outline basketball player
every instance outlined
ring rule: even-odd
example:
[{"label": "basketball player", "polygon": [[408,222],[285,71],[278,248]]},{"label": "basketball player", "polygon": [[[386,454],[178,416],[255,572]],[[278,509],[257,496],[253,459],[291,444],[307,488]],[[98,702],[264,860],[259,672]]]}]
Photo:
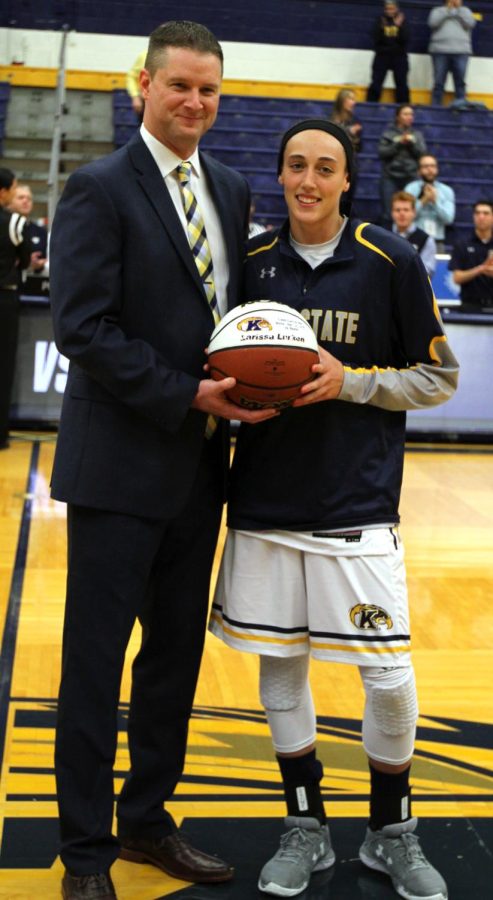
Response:
[{"label": "basketball player", "polygon": [[406,410],[444,403],[455,391],[459,368],[445,337],[429,281],[419,255],[409,243],[376,226],[347,218],[343,213],[350,193],[353,164],[351,141],[336,124],[312,118],[291,127],[282,138],[277,169],[290,216],[280,229],[251,239],[245,273],[245,299],[265,298],[286,302],[303,313],[317,333],[321,361],[312,368],[317,378],[302,388],[302,397],[276,419],[254,427],[241,426],[233,465],[228,516],[229,530],[211,620],[211,630],[232,647],[260,654],[260,690],[280,768],[287,806],[286,831],[279,851],[260,871],[259,890],[275,896],[292,897],[304,891],[313,871],[331,867],[335,860],[320,788],[323,772],[315,750],[316,718],[308,680],[309,657],[358,665],[366,694],[362,738],[369,761],[371,787],[369,824],[359,854],[364,864],[389,875],[397,893],[409,900],[446,900],[446,883],[424,856],[415,833],[417,821],[412,815],[409,776],[418,710],[410,651],[409,616],[398,508],[403,469]]}]

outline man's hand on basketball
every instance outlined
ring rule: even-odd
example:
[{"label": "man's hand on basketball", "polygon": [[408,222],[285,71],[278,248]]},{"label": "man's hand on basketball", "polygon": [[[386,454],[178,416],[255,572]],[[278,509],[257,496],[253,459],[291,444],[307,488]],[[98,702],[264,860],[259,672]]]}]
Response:
[{"label": "man's hand on basketball", "polygon": [[293,403],[294,408],[308,405],[314,403],[338,398],[343,382],[344,377],[343,366],[341,362],[327,351],[319,346],[320,363],[313,365],[312,370],[316,377],[301,388],[301,397]]},{"label": "man's hand on basketball", "polygon": [[255,424],[277,416],[279,412],[273,409],[257,410],[248,410],[230,401],[226,396],[226,392],[234,387],[236,380],[230,376],[219,381],[211,379],[204,379],[200,381],[197,393],[191,405],[194,408],[216,416],[231,420],[237,420],[251,424]]}]

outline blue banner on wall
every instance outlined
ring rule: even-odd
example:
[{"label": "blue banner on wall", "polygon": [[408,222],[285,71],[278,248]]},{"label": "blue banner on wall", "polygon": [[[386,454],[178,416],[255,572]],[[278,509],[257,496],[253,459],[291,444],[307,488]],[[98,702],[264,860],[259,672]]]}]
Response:
[{"label": "blue banner on wall", "polygon": [[451,307],[460,305],[460,287],[453,282],[452,272],[448,269],[448,265],[450,258],[450,254],[436,255],[436,268],[432,280],[432,285],[435,296],[440,305],[446,305]]}]

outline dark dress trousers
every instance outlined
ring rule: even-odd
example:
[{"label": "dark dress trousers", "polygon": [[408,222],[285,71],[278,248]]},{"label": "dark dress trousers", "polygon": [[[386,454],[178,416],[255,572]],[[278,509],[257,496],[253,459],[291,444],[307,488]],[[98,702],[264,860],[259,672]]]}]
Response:
[{"label": "dark dress trousers", "polygon": [[[164,807],[182,773],[189,720],[204,640],[211,566],[219,527],[229,455],[228,428],[224,422],[210,441],[204,439],[206,415],[190,408],[203,372],[204,354],[214,324],[187,238],[160,172],[139,133],[125,148],[72,174],[57,208],[50,244],[50,279],[55,336],[59,350],[70,359],[52,480],[52,496],[68,503],[68,580],[56,749],[56,771],[62,842],[61,857],[69,872],[80,875],[107,870],[118,854],[118,843],[111,833],[113,801],[113,769],[118,729],[117,709],[124,654],[137,615],[142,623],[142,646],[134,661],[128,727],[131,768],[118,801],[117,811],[120,834],[157,836],[169,833],[175,825]],[[237,303],[250,200],[247,182],[238,174],[202,153],[201,162],[222,226],[230,270],[228,305]]]}]

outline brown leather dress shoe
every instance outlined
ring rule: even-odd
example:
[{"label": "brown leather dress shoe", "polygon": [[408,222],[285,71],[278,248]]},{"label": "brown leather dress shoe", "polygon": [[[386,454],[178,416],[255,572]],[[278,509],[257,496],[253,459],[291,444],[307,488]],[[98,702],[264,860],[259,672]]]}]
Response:
[{"label": "brown leather dress shoe", "polygon": [[228,881],[233,877],[234,869],[226,863],[217,857],[209,855],[193,847],[183,835],[177,831],[170,835],[155,839],[133,838],[120,838],[121,843],[120,858],[130,862],[143,863],[148,863],[159,868],[172,877],[196,883],[208,883]]},{"label": "brown leather dress shoe", "polygon": [[117,896],[109,874],[101,873],[79,876],[73,876],[66,871],[63,877],[62,884],[62,895],[65,900],[117,900]]}]

